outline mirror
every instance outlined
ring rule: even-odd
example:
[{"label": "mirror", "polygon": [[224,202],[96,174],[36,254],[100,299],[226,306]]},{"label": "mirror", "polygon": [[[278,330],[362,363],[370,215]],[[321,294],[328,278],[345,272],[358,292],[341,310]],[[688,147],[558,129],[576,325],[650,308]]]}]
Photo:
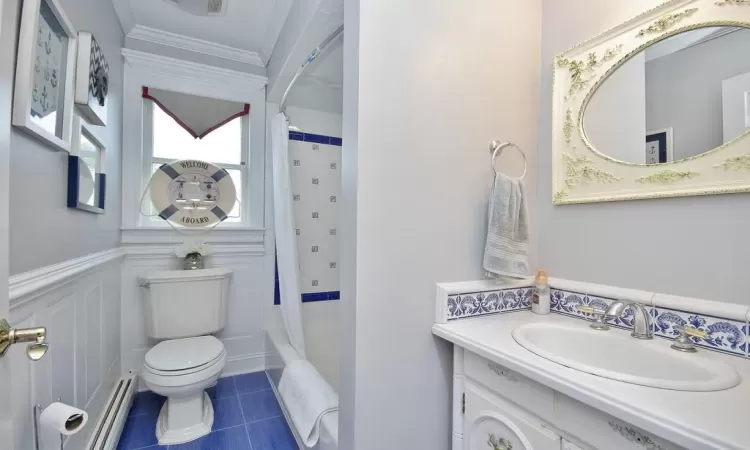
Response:
[{"label": "mirror", "polygon": [[596,89],[585,108],[583,119],[584,133],[593,147],[603,154],[619,161],[640,164],[657,164],[678,161],[708,152],[738,137],[750,128],[750,52],[750,29],[738,27],[720,26],[699,28],[677,34],[654,44],[637,53],[618,68]]}]

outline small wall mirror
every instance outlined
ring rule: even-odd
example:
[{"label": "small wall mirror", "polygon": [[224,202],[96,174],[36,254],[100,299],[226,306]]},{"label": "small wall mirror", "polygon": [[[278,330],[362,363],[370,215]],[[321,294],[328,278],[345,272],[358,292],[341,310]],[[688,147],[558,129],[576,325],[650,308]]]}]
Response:
[{"label": "small wall mirror", "polygon": [[555,57],[553,111],[553,203],[560,204],[611,201],[647,198],[750,192],[750,52],[750,0],[671,0]]},{"label": "small wall mirror", "polygon": [[750,29],[730,26],[700,28],[683,32],[661,41],[635,54],[608,77],[594,93],[586,107],[583,117],[584,132],[595,149],[617,160],[640,164],[657,164],[678,161],[705,153],[731,141],[743,134],[750,126],[750,52]]}]

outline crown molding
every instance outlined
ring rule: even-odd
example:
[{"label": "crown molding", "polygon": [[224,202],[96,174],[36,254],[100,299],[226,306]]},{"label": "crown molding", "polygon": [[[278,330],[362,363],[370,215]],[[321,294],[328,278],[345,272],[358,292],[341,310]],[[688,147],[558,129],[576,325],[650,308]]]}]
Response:
[{"label": "crown molding", "polygon": [[148,27],[141,25],[136,25],[127,33],[126,37],[133,39],[180,49],[248,64],[254,65],[265,68],[265,63],[259,54],[255,52],[240,49],[213,42]]},{"label": "crown molding", "polygon": [[202,78],[206,80],[214,80],[219,83],[224,84],[235,81],[253,82],[265,86],[268,81],[267,77],[193,62],[135,50],[122,48],[121,53],[127,64],[134,68],[145,69],[158,73],[172,76],[196,78]]}]

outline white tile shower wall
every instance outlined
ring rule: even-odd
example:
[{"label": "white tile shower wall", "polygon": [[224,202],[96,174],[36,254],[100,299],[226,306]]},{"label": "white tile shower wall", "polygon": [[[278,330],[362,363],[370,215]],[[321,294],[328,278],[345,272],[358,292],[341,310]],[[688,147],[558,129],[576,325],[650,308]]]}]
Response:
[{"label": "white tile shower wall", "polygon": [[313,141],[300,141],[303,137],[290,133],[289,151],[291,166],[290,170],[293,195],[294,214],[299,257],[301,293],[339,292],[339,249],[338,240],[338,202],[341,192],[341,146],[314,142],[324,140],[313,138]]},{"label": "white tile shower wall", "polygon": [[[121,250],[112,250],[110,257],[102,258],[103,263],[89,266],[84,273],[76,272],[75,264],[60,263],[61,268],[49,276],[41,277],[33,290],[24,289],[23,295],[11,299],[10,320],[11,326],[22,327],[46,326],[50,349],[43,359],[34,364],[26,358],[24,345],[14,345],[9,352],[13,381],[13,414],[20,419],[15,421],[16,449],[28,449],[33,439],[31,425],[32,405],[39,404],[45,406],[60,397],[63,402],[88,410],[91,424],[98,420],[115,380],[121,375],[120,358],[120,279],[122,255]],[[66,448],[75,449],[83,448],[94,427],[89,425],[80,433],[68,439]],[[47,448],[58,448],[50,444],[57,442],[60,435],[44,433],[41,437]],[[10,281],[11,294],[20,280],[25,277],[26,273],[13,276]]]},{"label": "white tile shower wall", "polygon": [[[232,269],[233,273],[227,307],[227,321],[225,329],[217,335],[225,345],[228,355],[228,361],[223,375],[230,375],[263,370],[265,353],[263,343],[264,317],[272,306],[273,293],[274,255],[233,254],[221,251],[205,260],[207,267],[226,267]],[[138,277],[151,271],[179,269],[180,260],[171,254],[150,253],[139,249],[137,256],[130,247],[131,253],[127,255],[123,267],[122,290],[122,328],[127,331],[122,338],[122,362],[123,370],[141,370],[145,354],[156,342],[146,337],[144,313],[139,288]]]},{"label": "white tile shower wall", "polygon": [[341,140],[337,137],[328,137],[317,135],[290,133],[290,167],[297,238],[300,260],[300,279],[303,302],[302,310],[307,356],[330,385],[338,390],[338,359],[339,301],[339,291],[339,259],[338,208],[341,191]]}]

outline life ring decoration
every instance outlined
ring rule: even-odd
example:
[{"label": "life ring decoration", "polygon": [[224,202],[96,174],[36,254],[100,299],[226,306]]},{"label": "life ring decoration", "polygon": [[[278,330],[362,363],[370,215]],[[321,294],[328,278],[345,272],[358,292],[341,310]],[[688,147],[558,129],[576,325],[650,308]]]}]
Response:
[{"label": "life ring decoration", "polygon": [[151,179],[151,201],[159,217],[173,225],[191,228],[205,228],[215,226],[228,217],[236,202],[236,190],[232,178],[226,170],[208,162],[196,160],[180,160],[168,164],[164,164],[156,170]]}]

